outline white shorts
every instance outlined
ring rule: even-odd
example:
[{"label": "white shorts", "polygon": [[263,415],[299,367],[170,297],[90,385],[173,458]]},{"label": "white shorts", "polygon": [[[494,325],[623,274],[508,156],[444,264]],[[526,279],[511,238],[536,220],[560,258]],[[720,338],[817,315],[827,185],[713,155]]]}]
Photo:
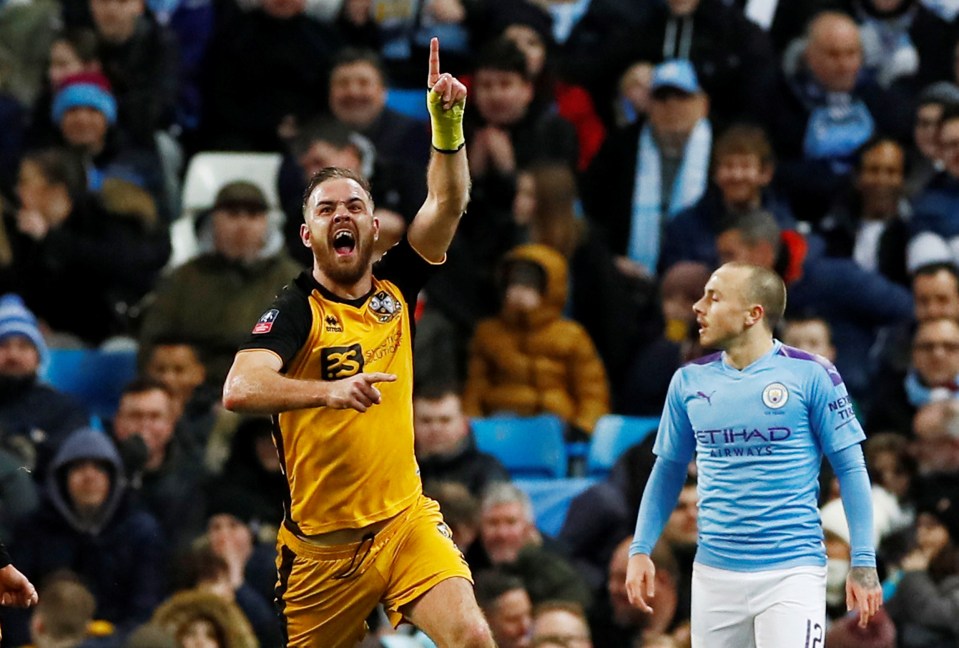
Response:
[{"label": "white shorts", "polygon": [[693,569],[691,603],[691,624],[692,648],[823,648],[825,628],[825,593],[826,567],[802,567],[754,572],[739,572],[714,568],[695,563]]}]

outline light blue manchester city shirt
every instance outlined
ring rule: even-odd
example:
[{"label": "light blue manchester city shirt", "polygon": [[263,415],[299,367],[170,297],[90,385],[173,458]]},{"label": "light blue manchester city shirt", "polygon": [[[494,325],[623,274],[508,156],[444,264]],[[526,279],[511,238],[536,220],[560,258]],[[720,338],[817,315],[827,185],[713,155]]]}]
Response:
[{"label": "light blue manchester city shirt", "polygon": [[709,355],[681,368],[672,378],[654,452],[663,458],[686,464],[697,454],[699,506],[699,543],[696,560],[707,566],[742,571],[826,564],[818,508],[818,479],[823,453],[831,454],[863,441],[865,437],[841,378],[833,365],[823,358],[776,342],[771,351],[741,371],[726,364],[721,353]]}]

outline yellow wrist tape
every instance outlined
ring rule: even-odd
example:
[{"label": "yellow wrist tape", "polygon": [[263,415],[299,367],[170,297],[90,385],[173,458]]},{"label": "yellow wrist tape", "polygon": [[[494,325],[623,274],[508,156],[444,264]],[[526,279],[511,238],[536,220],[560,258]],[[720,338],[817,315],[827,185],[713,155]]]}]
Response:
[{"label": "yellow wrist tape", "polygon": [[440,152],[454,152],[460,149],[466,143],[463,129],[463,120],[465,101],[455,103],[449,110],[443,108],[442,95],[431,90],[427,94],[427,104],[431,119],[432,133],[432,146]]}]

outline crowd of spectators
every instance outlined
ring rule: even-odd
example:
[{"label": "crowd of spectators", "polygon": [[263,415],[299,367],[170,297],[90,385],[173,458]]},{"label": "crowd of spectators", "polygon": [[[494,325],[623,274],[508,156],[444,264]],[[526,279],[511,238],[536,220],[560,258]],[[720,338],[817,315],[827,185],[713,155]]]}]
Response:
[{"label": "crowd of spectators", "polygon": [[[789,286],[786,319],[777,337],[836,362],[864,425],[887,610],[864,632],[848,621],[838,589],[849,566],[848,538],[834,481],[822,478],[832,646],[955,647],[959,627],[959,5],[946,0],[14,0],[0,4],[0,535],[41,593],[36,612],[0,611],[5,646],[276,646],[282,639],[272,612],[273,546],[285,485],[266,419],[236,417],[220,406],[220,389],[234,352],[272,296],[312,261],[300,238],[301,195],[312,173],[329,164],[354,169],[371,179],[380,231],[378,256],[400,239],[424,197],[430,126],[390,98],[421,90],[430,37],[439,35],[444,67],[469,85],[465,124],[472,195],[445,264],[420,295],[417,308],[415,428],[421,473],[476,575],[476,593],[500,647],[688,646],[689,579],[696,538],[695,471],[658,547],[656,614],[647,617],[629,606],[623,588],[627,543],[652,460],[649,440],[625,453],[610,475],[575,499],[558,538],[537,530],[530,501],[496,460],[476,449],[469,416],[554,413],[566,423],[568,441],[588,440],[598,418],[608,413],[658,416],[674,369],[703,353],[691,307],[716,265],[736,260],[774,269]],[[90,419],[89,404],[56,391],[39,379],[52,347],[111,347],[138,348],[140,371],[109,420]],[[198,213],[181,208],[185,163],[205,151],[278,154],[277,177],[227,177]],[[373,615],[369,645],[427,645],[423,636],[395,634]],[[195,253],[174,264],[171,228],[185,218],[197,240]]]}]

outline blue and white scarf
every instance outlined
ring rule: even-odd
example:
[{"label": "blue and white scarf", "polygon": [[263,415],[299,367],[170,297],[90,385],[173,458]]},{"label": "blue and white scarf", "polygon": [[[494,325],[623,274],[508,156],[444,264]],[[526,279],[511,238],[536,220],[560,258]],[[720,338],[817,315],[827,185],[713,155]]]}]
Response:
[{"label": "blue and white scarf", "polygon": [[589,10],[592,0],[576,0],[572,2],[548,3],[549,12],[551,16],[553,25],[553,37],[556,42],[561,45],[565,44],[577,24]]},{"label": "blue and white scarf", "polygon": [[919,67],[919,55],[909,33],[917,8],[914,6],[903,14],[895,17],[879,18],[870,15],[861,9],[858,14],[863,55],[863,68],[874,77],[881,87],[888,88],[897,78],[915,75]]},{"label": "blue and white scarf", "polygon": [[648,124],[641,131],[637,157],[631,223],[627,253],[629,258],[645,267],[651,274],[655,274],[659,256],[663,217],[672,218],[680,211],[695,204],[702,196],[707,186],[712,139],[712,130],[709,120],[704,118],[696,124],[687,140],[680,165],[675,177],[666,213],[662,214],[662,185],[659,150]]},{"label": "blue and white scarf", "polygon": [[823,160],[829,163],[833,172],[841,175],[849,173],[852,169],[854,156],[861,146],[872,136],[876,129],[874,119],[863,101],[847,93],[829,93],[825,104],[813,107],[808,118],[803,144],[803,152],[806,159]]},{"label": "blue and white scarf", "polygon": [[[914,407],[918,408],[930,403],[945,400],[956,397],[956,392],[948,387],[939,387],[931,388],[923,384],[918,377],[915,370],[910,370],[904,380],[904,386],[909,403]],[[959,376],[955,379],[959,382]]]},{"label": "blue and white scarf", "polygon": [[829,92],[817,82],[807,68],[801,67],[790,76],[789,81],[796,96],[809,112],[802,144],[804,158],[823,161],[829,164],[831,172],[838,175],[848,174],[852,170],[855,153],[873,134],[877,126],[868,108],[862,100],[852,92]]}]

